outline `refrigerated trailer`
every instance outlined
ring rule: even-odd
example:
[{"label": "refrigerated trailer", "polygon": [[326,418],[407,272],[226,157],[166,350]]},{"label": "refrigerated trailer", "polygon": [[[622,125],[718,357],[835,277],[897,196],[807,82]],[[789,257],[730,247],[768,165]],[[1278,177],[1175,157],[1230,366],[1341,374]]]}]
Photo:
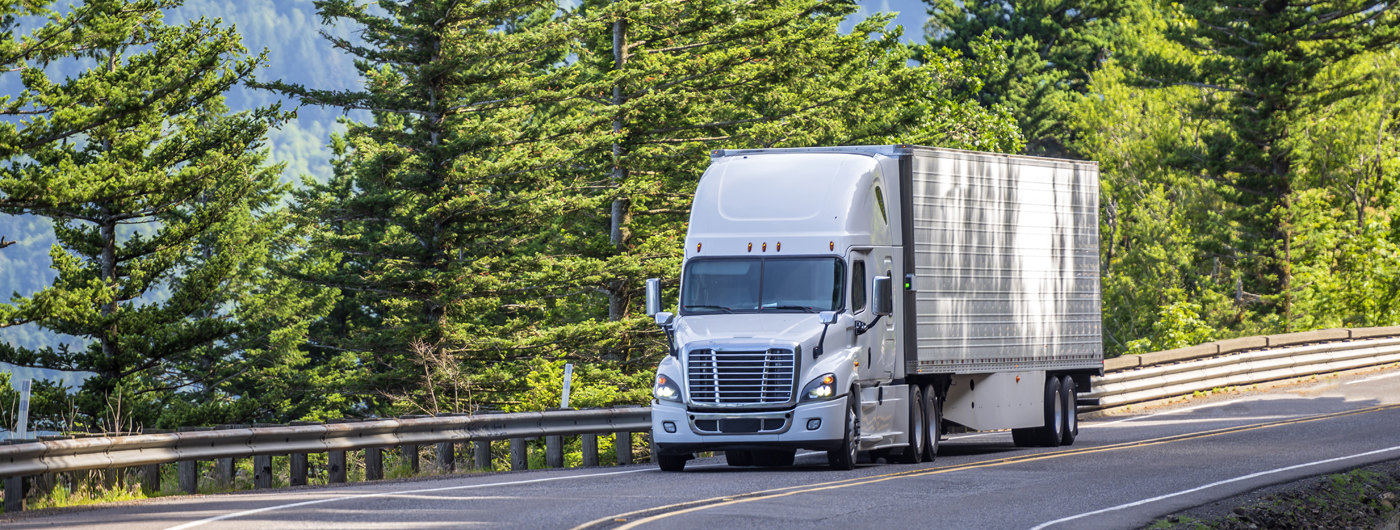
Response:
[{"label": "refrigerated trailer", "polygon": [[940,436],[950,431],[1010,430],[1017,446],[1055,446],[1074,443],[1077,393],[1090,391],[1090,375],[1102,375],[1097,163],[902,145],[716,151],[696,190],[686,240],[675,311],[662,311],[662,281],[647,280],[647,310],[666,333],[670,351],[658,366],[653,392],[653,436],[661,468],[678,472],[698,452],[722,450],[729,465],[790,466],[798,449],[826,451],[832,468],[852,469],[862,454],[914,463],[935,458]]}]

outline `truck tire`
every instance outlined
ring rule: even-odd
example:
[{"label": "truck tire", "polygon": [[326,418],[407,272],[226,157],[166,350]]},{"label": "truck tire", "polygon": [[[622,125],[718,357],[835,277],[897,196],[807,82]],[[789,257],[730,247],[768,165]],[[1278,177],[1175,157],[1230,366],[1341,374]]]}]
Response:
[{"label": "truck tire", "polygon": [[661,470],[671,472],[676,472],[683,471],[686,461],[690,459],[689,455],[672,455],[660,454],[658,457],[658,462]]},{"label": "truck tire", "polygon": [[1072,377],[1067,375],[1062,378],[1060,389],[1062,395],[1064,415],[1064,424],[1062,428],[1061,441],[1061,446],[1069,446],[1073,444],[1077,435],[1078,428],[1077,419],[1077,386]]},{"label": "truck tire", "polygon": [[795,459],[795,450],[779,450],[769,450],[753,451],[753,460],[755,465],[762,467],[784,467],[793,466]]},{"label": "truck tire", "polygon": [[1037,429],[1036,437],[1038,444],[1043,447],[1058,447],[1061,443],[1064,425],[1063,412],[1064,402],[1062,398],[1060,378],[1047,376],[1043,397],[1044,409],[1044,421],[1043,426]]},{"label": "truck tire", "polygon": [[927,420],[925,427],[924,460],[930,462],[935,461],[937,455],[939,440],[941,436],[941,401],[931,384],[923,388],[923,401]]},{"label": "truck tire", "polygon": [[852,389],[848,392],[847,403],[847,412],[843,440],[840,447],[827,452],[830,467],[835,470],[853,470],[856,463],[860,437],[860,421],[857,406],[858,394]]},{"label": "truck tire", "polygon": [[922,389],[918,384],[910,384],[908,392],[909,412],[909,433],[910,443],[899,456],[900,463],[917,464],[923,461],[926,444],[927,416],[924,406],[925,402]]},{"label": "truck tire", "polygon": [[752,451],[725,451],[726,465],[733,467],[741,467],[752,466],[754,460]]}]

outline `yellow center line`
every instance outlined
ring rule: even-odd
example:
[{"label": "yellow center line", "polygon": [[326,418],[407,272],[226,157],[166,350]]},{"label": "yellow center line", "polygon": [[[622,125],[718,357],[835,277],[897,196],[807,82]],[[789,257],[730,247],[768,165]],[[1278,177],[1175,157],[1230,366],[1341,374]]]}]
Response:
[{"label": "yellow center line", "polygon": [[1158,438],[1098,447],[1040,453],[991,461],[978,462],[928,469],[921,469],[807,485],[800,485],[679,503],[618,514],[583,523],[571,530],[583,530],[604,524],[626,522],[629,517],[649,513],[655,514],[620,526],[615,530],[629,530],[645,524],[678,515],[719,507],[821,491],[875,483],[902,478],[933,475],[964,470],[1003,466],[1013,464],[1156,445],[1310,422],[1340,417],[1363,414],[1397,408],[1400,404],[1392,404],[1361,409],[1323,414],[1274,422],[1268,422]]}]

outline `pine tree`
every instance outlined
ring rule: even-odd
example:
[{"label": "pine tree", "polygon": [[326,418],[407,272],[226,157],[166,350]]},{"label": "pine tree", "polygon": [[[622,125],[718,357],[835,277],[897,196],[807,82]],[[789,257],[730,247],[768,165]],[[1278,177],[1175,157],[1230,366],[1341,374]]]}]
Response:
[{"label": "pine tree", "polygon": [[[261,146],[267,130],[287,118],[275,107],[229,114],[221,94],[249,78],[262,59],[248,56],[235,31],[203,18],[178,27],[162,24],[160,11],[178,2],[97,0],[86,3],[65,14],[46,10],[48,24],[0,50],[24,80],[24,91],[7,99],[1,111],[27,119],[0,125],[0,154],[6,161],[0,176],[4,213],[37,215],[51,219],[59,243],[49,252],[58,276],[51,287],[0,307],[0,315],[7,326],[30,321],[49,331],[90,340],[89,346],[29,349],[0,344],[0,361],[55,370],[95,372],[72,401],[83,425],[116,428],[159,423],[161,414],[184,393],[198,394],[226,382],[220,377],[265,361],[249,353],[268,348],[270,332],[239,319],[251,310],[246,303],[257,299],[258,268],[283,230],[283,217],[270,213],[287,189],[278,183],[280,167],[267,165]],[[76,76],[54,81],[43,69],[51,61],[89,60],[93,65]]]},{"label": "pine tree", "polygon": [[1329,0],[1320,2],[1283,0],[1248,3],[1224,0],[1189,0],[1171,4],[1166,35],[1188,50],[1187,54],[1148,55],[1138,66],[1143,82],[1152,86],[1193,86],[1206,93],[1192,109],[1197,115],[1223,124],[1198,145],[1179,153],[1169,162],[1192,168],[1201,178],[1214,182],[1234,208],[1221,213],[1213,252],[1234,257],[1248,273],[1242,289],[1265,294],[1288,329],[1292,324],[1292,268],[1296,218],[1291,210],[1300,186],[1298,147],[1300,127],[1310,112],[1327,105],[1365,95],[1379,69],[1369,68],[1338,71],[1335,67],[1365,54],[1390,48],[1400,41],[1400,13],[1392,3],[1376,0]]},{"label": "pine tree", "polygon": [[457,374],[459,365],[512,349],[511,343],[492,340],[511,324],[501,309],[510,304],[511,277],[519,271],[539,268],[521,248],[532,224],[548,206],[540,169],[563,163],[567,153],[536,136],[540,123],[558,119],[559,96],[550,92],[568,80],[571,69],[562,65],[572,45],[572,28],[555,19],[553,1],[492,0],[477,2],[429,0],[378,3],[381,12],[351,0],[325,0],[316,4],[325,23],[353,23],[365,28],[360,45],[325,34],[340,49],[354,56],[366,84],[363,90],[327,91],[280,83],[266,85],[309,104],[372,113],[373,123],[346,122],[347,133],[333,139],[335,176],[325,184],[310,182],[296,196],[295,211],[307,224],[318,228],[310,243],[336,266],[325,270],[286,270],[294,278],[339,290],[344,297],[329,319],[315,326],[315,352],[351,351],[366,368],[366,377],[347,391],[369,401],[371,410],[383,411],[395,403],[408,410],[447,411],[471,410],[481,390],[453,383],[442,393],[436,391],[439,370]]},{"label": "pine tree", "polygon": [[989,37],[1003,42],[1010,64],[998,75],[988,79],[977,98],[985,106],[1004,105],[1016,119],[1027,140],[1026,152],[1066,157],[1075,131],[1066,124],[1075,96],[1086,93],[1093,73],[1108,59],[1135,46],[1141,27],[1135,22],[1151,4],[1138,0],[1017,0],[1010,2],[987,0],[966,1],[944,0],[926,0],[931,17],[925,28],[927,40],[932,44],[973,56],[979,55],[975,47],[979,40]]},{"label": "pine tree", "polygon": [[502,381],[517,373],[514,394],[530,392],[522,383],[556,378],[539,370],[558,370],[564,359],[604,369],[582,384],[617,401],[643,401],[655,361],[664,350],[659,331],[642,314],[639,296],[643,278],[661,277],[674,287],[691,197],[713,149],[908,142],[994,150],[1019,150],[1019,135],[1008,115],[989,111],[971,99],[986,73],[1001,67],[994,42],[977,42],[987,60],[978,64],[950,54],[930,53],[930,65],[916,69],[906,66],[915,50],[899,43],[899,31],[882,31],[890,19],[886,14],[860,22],[846,35],[837,27],[856,10],[851,3],[807,0],[655,2],[641,1],[585,1],[577,14],[585,28],[578,63],[585,67],[578,90],[591,104],[583,110],[596,118],[581,135],[576,163],[556,175],[561,208],[535,242],[539,254],[553,257],[542,273],[517,280],[535,294],[510,309],[515,321],[527,323],[514,332],[515,341],[534,355],[501,370]]}]

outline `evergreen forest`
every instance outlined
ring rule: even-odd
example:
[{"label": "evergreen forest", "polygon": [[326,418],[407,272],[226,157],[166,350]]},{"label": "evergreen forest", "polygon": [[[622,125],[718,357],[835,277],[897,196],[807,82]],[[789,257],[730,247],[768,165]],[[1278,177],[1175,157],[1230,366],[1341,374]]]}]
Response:
[{"label": "evergreen forest", "polygon": [[[542,410],[559,406],[564,363],[573,363],[572,408],[646,403],[666,338],[644,313],[643,280],[656,276],[674,299],[691,196],[714,149],[900,143],[1098,161],[1101,172],[1101,274],[1105,356],[1133,355],[1239,336],[1400,323],[1400,10],[1389,0],[904,0],[899,17],[852,0],[263,0],[226,4],[212,0],[0,0],[0,291],[0,360],[15,374],[50,374],[35,382],[30,429],[113,431],[397,415]],[[0,380],[0,426],[14,424],[16,393]]]}]

